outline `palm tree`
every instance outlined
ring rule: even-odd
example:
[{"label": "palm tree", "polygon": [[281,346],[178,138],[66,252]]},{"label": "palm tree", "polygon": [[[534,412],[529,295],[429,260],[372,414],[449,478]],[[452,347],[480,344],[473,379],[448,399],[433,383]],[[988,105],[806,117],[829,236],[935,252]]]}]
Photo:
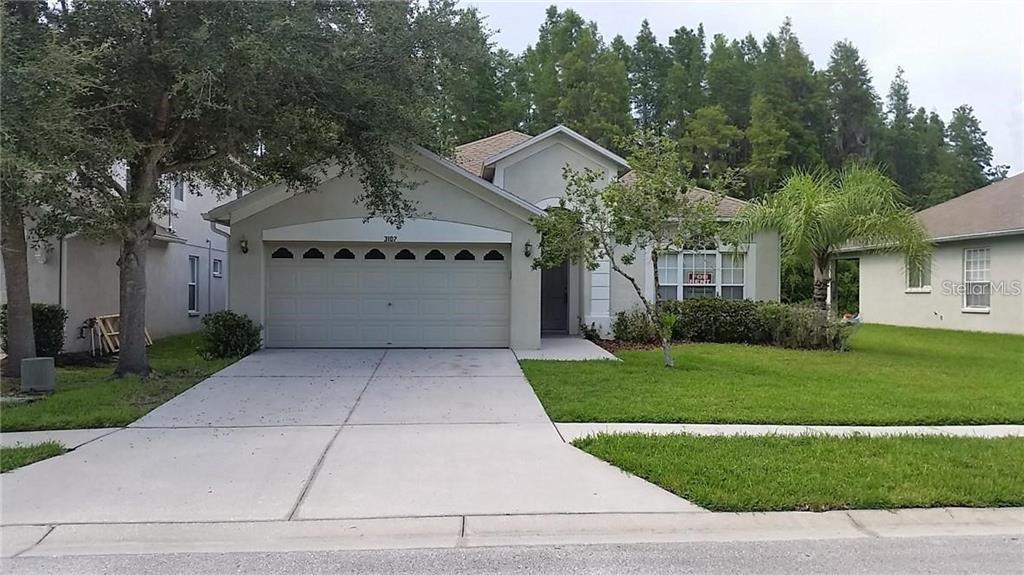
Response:
[{"label": "palm tree", "polygon": [[853,245],[865,246],[875,251],[904,253],[910,266],[922,266],[930,256],[931,246],[926,231],[911,209],[902,204],[903,194],[897,184],[875,168],[861,164],[852,164],[838,171],[820,170],[795,172],[787,178],[777,192],[755,200],[743,209],[734,221],[732,231],[735,238],[748,238],[759,231],[776,230],[781,234],[782,256],[792,261],[812,261],[814,276],[812,301],[820,309],[825,310],[832,260],[839,249]]}]

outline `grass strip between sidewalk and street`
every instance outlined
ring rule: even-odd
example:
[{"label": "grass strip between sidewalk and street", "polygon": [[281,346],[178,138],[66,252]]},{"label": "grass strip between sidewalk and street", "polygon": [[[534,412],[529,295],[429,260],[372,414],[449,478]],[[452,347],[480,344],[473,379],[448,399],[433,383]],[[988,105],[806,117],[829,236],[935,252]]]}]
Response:
[{"label": "grass strip between sidewalk and street", "polygon": [[851,509],[884,509],[922,507],[993,507],[1024,506],[1024,438],[961,438],[934,436],[850,437],[802,436],[718,436],[626,434],[602,434],[577,439],[573,445],[628,472],[645,479],[712,511],[748,512],[759,511],[817,511]]},{"label": "grass strip between sidewalk and street", "polygon": [[4,432],[17,431],[99,428],[125,426],[233,362],[233,359],[205,360],[196,351],[200,343],[199,333],[164,338],[156,341],[148,351],[153,374],[148,378],[130,377],[118,378],[112,375],[114,364],[95,367],[59,367],[56,376],[56,391],[52,394],[24,404],[4,405],[0,428]]},{"label": "grass strip between sidewalk and street", "polygon": [[36,444],[0,447],[0,473],[5,473],[13,470],[48,458],[60,455],[66,451],[62,445],[55,441],[47,441]]},{"label": "grass strip between sidewalk and street", "polygon": [[674,347],[676,368],[664,368],[661,349],[618,351],[621,362],[521,360],[521,366],[550,417],[557,422],[726,423],[830,425],[955,425],[1024,423],[1024,336],[869,325],[864,325],[853,335],[849,352],[792,350],[771,347],[728,344],[684,344]]}]

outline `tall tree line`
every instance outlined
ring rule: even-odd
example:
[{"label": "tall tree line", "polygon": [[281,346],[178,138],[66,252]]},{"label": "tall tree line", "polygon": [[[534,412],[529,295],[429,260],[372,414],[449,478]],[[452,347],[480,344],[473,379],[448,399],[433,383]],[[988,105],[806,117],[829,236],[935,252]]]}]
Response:
[{"label": "tall tree line", "polygon": [[1005,177],[1007,167],[992,165],[992,149],[970,105],[956,107],[947,123],[935,113],[912,105],[908,83],[901,68],[883,99],[875,90],[868,65],[851,41],[836,41],[826,66],[816,68],[787,19],[777,31],[759,40],[751,35],[733,40],[719,33],[708,39],[702,26],[677,28],[665,43],[657,39],[646,20],[632,43],[619,35],[606,43],[594,22],[588,22],[576,12],[549,6],[535,42],[520,55],[492,48],[488,27],[478,21],[467,36],[490,48],[476,53],[487,61],[479,67],[478,81],[462,82],[465,92],[447,94],[455,102],[483,102],[473,123],[453,119],[448,130],[454,141],[466,141],[507,128],[538,133],[559,122],[609,147],[616,137],[638,128],[655,130],[678,140],[682,165],[699,184],[745,199],[771,192],[794,168],[839,167],[853,160],[881,165],[903,189],[907,204],[919,210]]}]

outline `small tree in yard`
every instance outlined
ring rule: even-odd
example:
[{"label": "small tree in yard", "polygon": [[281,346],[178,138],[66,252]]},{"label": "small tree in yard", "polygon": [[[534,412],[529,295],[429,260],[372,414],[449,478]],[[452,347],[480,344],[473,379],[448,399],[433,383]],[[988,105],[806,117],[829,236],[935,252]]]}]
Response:
[{"label": "small tree in yard", "polygon": [[910,267],[924,266],[932,249],[925,229],[911,209],[904,206],[902,193],[897,184],[877,169],[856,162],[837,172],[822,170],[795,173],[788,178],[777,192],[758,199],[744,208],[732,224],[729,235],[739,238],[749,237],[762,230],[778,230],[781,235],[782,256],[794,262],[810,262],[813,267],[812,301],[819,310],[827,308],[827,293],[831,280],[831,264],[839,249],[847,245],[859,245],[879,251],[903,253]]},{"label": "small tree in yard", "polygon": [[[542,236],[539,256],[534,260],[534,267],[552,267],[567,261],[580,262],[594,270],[600,261],[607,261],[612,269],[632,285],[649,319],[657,328],[663,350],[665,367],[674,367],[671,344],[672,328],[676,318],[665,310],[661,299],[658,261],[662,254],[713,241],[716,231],[713,201],[697,201],[687,193],[691,183],[684,177],[676,144],[673,140],[647,131],[640,131],[620,141],[620,146],[626,150],[632,171],[629,176],[601,187],[602,174],[588,169],[578,171],[566,166],[563,177],[568,185],[558,207],[551,209],[547,215],[535,220],[535,226]],[[649,253],[654,272],[654,300],[648,298],[637,279],[627,268],[644,253]]]}]

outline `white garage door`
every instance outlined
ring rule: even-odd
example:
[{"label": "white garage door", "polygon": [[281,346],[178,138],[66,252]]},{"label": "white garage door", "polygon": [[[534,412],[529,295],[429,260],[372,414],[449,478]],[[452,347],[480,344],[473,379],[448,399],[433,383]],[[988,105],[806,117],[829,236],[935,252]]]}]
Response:
[{"label": "white garage door", "polygon": [[510,278],[508,245],[448,245],[267,243],[267,346],[272,347],[507,347],[509,343],[509,300]]}]

